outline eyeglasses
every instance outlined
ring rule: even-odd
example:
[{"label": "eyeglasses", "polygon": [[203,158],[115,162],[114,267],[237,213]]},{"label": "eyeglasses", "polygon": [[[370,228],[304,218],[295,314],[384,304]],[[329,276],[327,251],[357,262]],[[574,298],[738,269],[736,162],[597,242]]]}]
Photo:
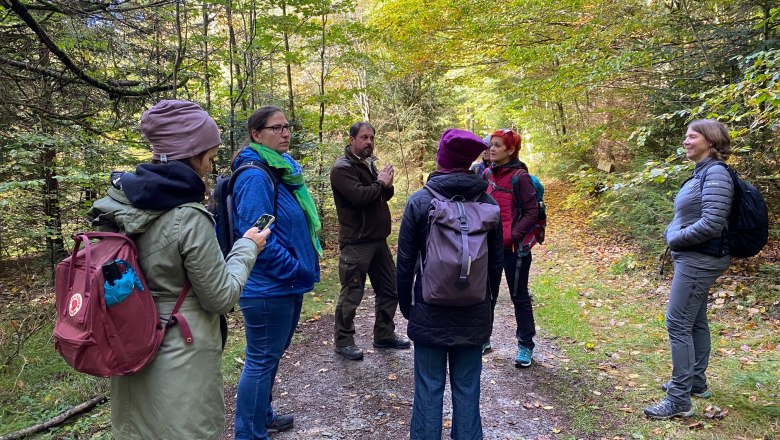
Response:
[{"label": "eyeglasses", "polygon": [[290,134],[292,129],[292,128],[290,124],[286,124],[282,125],[277,124],[277,125],[263,127],[260,129],[270,129],[276,134],[280,134],[286,129]]}]

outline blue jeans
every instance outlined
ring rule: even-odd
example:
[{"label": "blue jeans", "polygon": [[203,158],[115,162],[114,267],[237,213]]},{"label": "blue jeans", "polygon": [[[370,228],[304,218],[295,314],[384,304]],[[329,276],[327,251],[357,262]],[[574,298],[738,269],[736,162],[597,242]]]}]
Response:
[{"label": "blue jeans", "polygon": [[[516,335],[519,344],[529,349],[533,350],[535,346],[533,339],[536,333],[532,305],[532,301],[528,287],[530,269],[532,261],[532,255],[530,252],[519,259],[517,253],[509,249],[504,249],[504,269],[508,286],[510,291],[510,296],[514,306],[514,312],[517,326]],[[519,272],[519,278],[515,278]]]},{"label": "blue jeans", "polygon": [[290,344],[299,319],[302,303],[301,295],[273,298],[239,299],[239,305],[244,316],[247,345],[245,364],[238,385],[235,422],[235,438],[243,440],[268,439],[266,425],[270,424],[275,415],[272,406],[272,390],[281,357]]},{"label": "blue jeans", "polygon": [[452,421],[451,438],[457,440],[481,440],[483,436],[479,404],[480,398],[480,376],[482,367],[481,346],[472,347],[452,348],[427,346],[415,343],[414,350],[414,396],[412,417],[410,427],[410,440],[440,440],[442,432],[442,420],[443,400],[448,360],[449,366],[453,413]]}]

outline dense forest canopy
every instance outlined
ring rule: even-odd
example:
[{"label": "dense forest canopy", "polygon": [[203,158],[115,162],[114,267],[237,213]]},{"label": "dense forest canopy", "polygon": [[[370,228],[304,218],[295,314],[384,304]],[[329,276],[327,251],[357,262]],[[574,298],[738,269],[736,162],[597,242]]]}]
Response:
[{"label": "dense forest canopy", "polygon": [[[464,127],[481,135],[500,127],[516,127],[525,138],[521,157],[545,175],[572,178],[583,192],[604,193],[602,214],[622,212],[627,217],[637,191],[657,193],[658,217],[646,224],[663,223],[670,209],[669,194],[689,167],[681,165],[679,149],[685,124],[692,118],[716,117],[730,126],[738,152],[732,162],[772,197],[777,197],[780,168],[777,130],[780,119],[780,43],[777,32],[780,8],[770,0],[574,0],[458,1],[204,0],[200,1],[0,0],[0,260],[47,251],[55,260],[72,230],[83,228],[83,215],[90,202],[103,194],[107,172],[148,159],[148,148],[136,127],[142,111],[163,98],[190,99],[203,105],[221,126],[224,140],[216,170],[225,173],[231,153],[242,146],[247,116],[260,105],[279,104],[295,126],[293,154],[302,161],[324,217],[332,216],[327,172],[342,150],[346,128],[354,121],[370,120],[378,130],[378,154],[398,168],[396,183],[404,196],[415,190],[430,170],[438,136],[448,126]],[[609,175],[596,169],[599,162],[618,171]]]}]

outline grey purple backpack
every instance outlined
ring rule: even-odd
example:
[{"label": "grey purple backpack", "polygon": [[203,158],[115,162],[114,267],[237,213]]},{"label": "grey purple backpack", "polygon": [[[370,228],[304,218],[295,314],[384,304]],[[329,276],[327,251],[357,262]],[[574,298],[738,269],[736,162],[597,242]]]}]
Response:
[{"label": "grey purple backpack", "polygon": [[487,278],[488,270],[488,233],[496,227],[500,221],[500,210],[497,205],[468,200],[459,195],[448,199],[427,186],[423,187],[434,196],[430,203],[428,214],[429,233],[426,242],[426,256],[422,269],[422,290],[423,300],[429,304],[448,307],[471,306],[485,301],[488,296]]}]

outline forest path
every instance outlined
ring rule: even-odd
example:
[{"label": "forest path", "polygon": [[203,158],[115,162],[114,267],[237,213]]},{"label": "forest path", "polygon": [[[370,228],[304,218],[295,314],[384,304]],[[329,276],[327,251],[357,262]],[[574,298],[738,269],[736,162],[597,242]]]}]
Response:
[{"label": "forest path", "polygon": [[[373,291],[368,288],[356,318],[356,343],[365,350],[365,360],[357,362],[346,360],[333,351],[333,315],[328,315],[299,324],[299,332],[282,360],[274,389],[274,404],[276,412],[295,415],[295,426],[292,430],[271,435],[276,440],[309,439],[408,439],[413,397],[413,350],[380,350],[371,348],[374,307]],[[516,368],[513,361],[516,351],[514,314],[507,287],[503,280],[496,312],[495,324],[491,340],[493,349],[483,357],[483,369],[481,377],[481,414],[485,439],[503,440],[508,439],[596,438],[591,434],[573,431],[570,406],[585,404],[572,401],[574,395],[571,391],[581,386],[579,378],[561,367],[561,362],[568,362],[566,355],[546,335],[543,327],[538,329],[533,366],[522,369]],[[582,240],[584,233],[573,227],[548,228],[547,242],[556,246],[543,245],[535,249],[535,260],[567,261],[566,252],[577,252],[572,240]],[[235,387],[229,385],[226,389],[227,427],[223,439],[233,439],[233,412],[235,408]],[[566,219],[557,207],[562,201],[551,198],[556,191],[548,189],[548,209],[557,226],[577,224],[576,219]],[[452,414],[450,392],[448,384],[445,393],[443,438],[448,438]],[[395,319],[397,331],[405,333],[406,320],[397,312]],[[535,263],[532,267],[532,281],[541,266]],[[601,426],[613,425],[617,420],[605,420]]]}]

